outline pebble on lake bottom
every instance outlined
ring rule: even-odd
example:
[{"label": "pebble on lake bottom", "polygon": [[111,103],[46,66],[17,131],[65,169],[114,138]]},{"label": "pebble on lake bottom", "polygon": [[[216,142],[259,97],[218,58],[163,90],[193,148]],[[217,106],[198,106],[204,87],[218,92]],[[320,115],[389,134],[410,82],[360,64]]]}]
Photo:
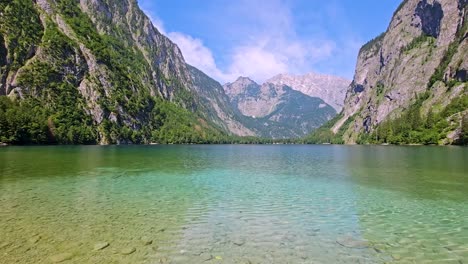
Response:
[{"label": "pebble on lake bottom", "polygon": [[108,242],[98,242],[100,243],[96,243],[94,246],[94,251],[98,251],[106,248],[110,245]]},{"label": "pebble on lake bottom", "polygon": [[41,239],[41,236],[35,236],[29,239],[29,241],[30,243],[35,244]]},{"label": "pebble on lake bottom", "polygon": [[214,256],[208,253],[203,253],[199,255],[201,256],[200,257],[204,262],[209,261],[215,258],[214,257]]},{"label": "pebble on lake bottom", "polygon": [[9,243],[7,242],[0,244],[0,249],[7,248],[9,246],[13,244],[10,242]]},{"label": "pebble on lake bottom", "polygon": [[121,249],[121,254],[125,255],[129,255],[135,252],[136,250],[136,248],[132,247],[128,248],[126,248],[122,250]]},{"label": "pebble on lake bottom", "polygon": [[68,253],[61,253],[50,257],[50,261],[53,263],[59,263],[68,260],[72,259],[73,255],[74,254]]},{"label": "pebble on lake bottom", "polygon": [[159,259],[159,263],[163,264],[168,263],[168,259],[165,257]]},{"label": "pebble on lake bottom", "polygon": [[147,237],[142,237],[141,240],[144,245],[151,245],[153,242],[153,240]]},{"label": "pebble on lake bottom", "polygon": [[245,243],[245,241],[240,240],[238,241],[233,241],[233,244],[237,246],[243,246]]},{"label": "pebble on lake bottom", "polygon": [[366,248],[369,246],[369,245],[367,241],[359,240],[349,236],[343,236],[345,237],[340,237],[335,241],[340,245],[344,247],[351,248],[359,249]]}]

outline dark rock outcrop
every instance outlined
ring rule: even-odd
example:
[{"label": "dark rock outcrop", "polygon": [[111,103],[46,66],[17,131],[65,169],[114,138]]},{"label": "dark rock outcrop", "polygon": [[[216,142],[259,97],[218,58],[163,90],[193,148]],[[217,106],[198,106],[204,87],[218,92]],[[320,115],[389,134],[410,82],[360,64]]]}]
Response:
[{"label": "dark rock outcrop", "polygon": [[427,35],[436,38],[440,35],[441,22],[444,15],[441,4],[436,1],[432,4],[428,4],[427,0],[422,0],[424,1],[419,2],[415,11],[415,13],[420,19],[423,33]]}]

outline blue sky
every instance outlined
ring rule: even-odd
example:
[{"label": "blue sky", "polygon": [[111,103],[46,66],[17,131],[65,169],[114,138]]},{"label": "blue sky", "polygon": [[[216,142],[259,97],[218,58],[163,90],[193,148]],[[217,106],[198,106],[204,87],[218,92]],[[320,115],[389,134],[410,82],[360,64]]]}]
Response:
[{"label": "blue sky", "polygon": [[303,74],[309,72],[314,72],[337,75],[351,79],[353,75],[358,51],[361,45],[386,30],[392,15],[402,0],[387,0],[383,1],[365,0],[235,0],[138,0],[140,6],[152,20],[154,25],[163,33],[173,40],[181,49],[187,62],[195,66],[222,83],[233,81],[239,76],[246,76],[260,82],[280,73]]}]

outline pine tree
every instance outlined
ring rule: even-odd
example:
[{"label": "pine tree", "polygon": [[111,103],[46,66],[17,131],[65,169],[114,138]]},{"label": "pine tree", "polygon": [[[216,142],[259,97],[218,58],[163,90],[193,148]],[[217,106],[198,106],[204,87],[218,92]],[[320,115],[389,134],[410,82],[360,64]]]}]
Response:
[{"label": "pine tree", "polygon": [[433,128],[435,123],[435,117],[433,112],[432,109],[430,109],[427,116],[426,123],[426,128],[429,129]]},{"label": "pine tree", "polygon": [[462,119],[461,136],[461,143],[465,145],[468,145],[468,114],[465,114],[463,118]]}]

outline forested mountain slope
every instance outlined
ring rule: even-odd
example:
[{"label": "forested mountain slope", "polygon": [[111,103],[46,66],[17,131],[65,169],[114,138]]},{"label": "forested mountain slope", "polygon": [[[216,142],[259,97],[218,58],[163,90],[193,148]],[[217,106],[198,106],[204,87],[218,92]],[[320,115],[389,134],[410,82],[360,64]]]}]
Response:
[{"label": "forested mountain slope", "polygon": [[326,142],[345,143],[440,144],[463,143],[468,139],[468,86],[467,81],[468,59],[468,27],[467,0],[405,0],[395,12],[387,31],[362,47],[359,54],[354,79],[348,90],[342,113],[326,125],[308,137],[307,141],[318,143]]},{"label": "forested mountain slope", "polygon": [[[186,64],[178,47],[154,27],[149,19],[139,8],[136,0],[115,1],[111,0],[0,0],[0,142],[15,143],[58,143],[62,144],[81,143],[94,144],[168,142],[176,143],[187,142],[203,142],[221,138],[229,134],[230,126],[223,118],[225,108],[215,112],[217,104],[205,104],[203,87],[197,87],[196,82],[198,73]],[[249,135],[249,131],[240,124],[236,123],[238,134]]]}]

